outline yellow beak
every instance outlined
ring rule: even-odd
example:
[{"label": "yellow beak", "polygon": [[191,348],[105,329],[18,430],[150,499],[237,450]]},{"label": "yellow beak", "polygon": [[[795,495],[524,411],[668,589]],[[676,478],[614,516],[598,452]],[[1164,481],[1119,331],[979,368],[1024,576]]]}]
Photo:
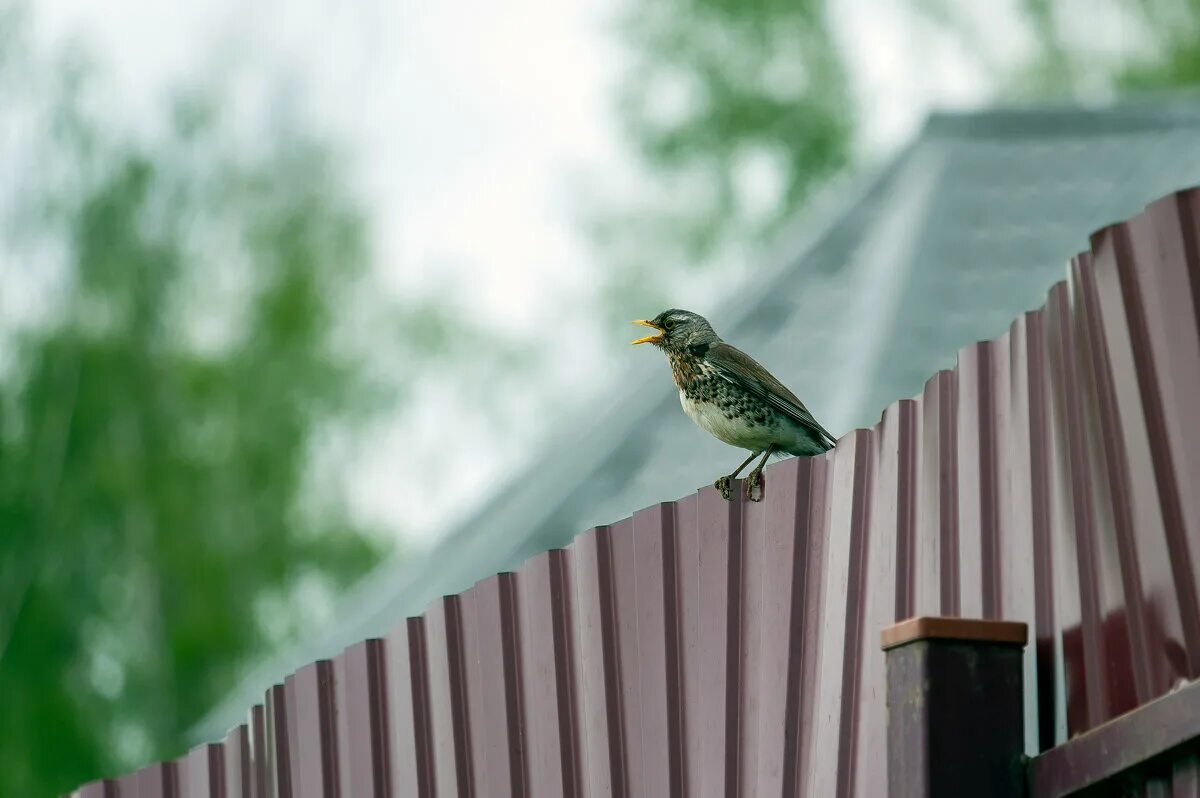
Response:
[{"label": "yellow beak", "polygon": [[[631,344],[655,343],[662,339],[662,335],[661,334],[648,336],[632,341]],[[647,320],[634,320],[632,323],[657,330],[661,329],[651,322]]]}]

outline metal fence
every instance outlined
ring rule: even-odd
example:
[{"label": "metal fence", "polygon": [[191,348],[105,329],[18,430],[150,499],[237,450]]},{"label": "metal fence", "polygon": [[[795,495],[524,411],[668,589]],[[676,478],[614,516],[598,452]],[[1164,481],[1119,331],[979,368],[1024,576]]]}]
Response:
[{"label": "metal fence", "polygon": [[1200,795],[1200,681],[1149,702],[1092,731],[1049,750],[1032,761],[1028,769],[1028,798],[1058,798],[1071,795],[1107,796],[1152,796],[1156,798],[1195,798]]},{"label": "metal fence", "polygon": [[[1200,189],[1167,196],[1135,219],[1097,232],[1043,307],[1016,320],[1005,336],[961,350],[957,368],[931,378],[920,396],[890,406],[877,426],[849,434],[825,457],[787,460],[768,469],[765,501],[726,503],[712,490],[646,509],[440,602],[390,632],[290,675],[225,740],[120,779],[86,785],[76,795],[164,796],[733,795],[881,796],[887,794],[884,656],[878,644],[881,628],[916,614],[1024,620],[1031,631],[1024,661],[1026,753],[1044,752],[1200,675]],[[1196,794],[1195,759],[1183,758],[1178,783],[1167,772],[1152,794]],[[1042,784],[1067,756],[1037,759]]]}]

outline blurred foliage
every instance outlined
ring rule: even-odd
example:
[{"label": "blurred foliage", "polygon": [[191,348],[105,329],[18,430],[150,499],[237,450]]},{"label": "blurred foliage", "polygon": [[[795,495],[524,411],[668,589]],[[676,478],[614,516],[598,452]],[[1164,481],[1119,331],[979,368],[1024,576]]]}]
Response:
[{"label": "blurred foliage", "polygon": [[[1028,99],[1061,99],[1108,91],[1123,94],[1195,87],[1200,83],[1200,0],[1100,0],[1088,6],[1072,6],[1047,0],[1018,0],[1017,6],[1030,44],[1028,60],[998,76],[1004,96]],[[964,4],[943,0],[914,0],[917,9],[967,46],[967,51],[985,59],[990,31],[970,23],[971,11]],[[1114,42],[1110,33],[1119,30],[1119,42]]]},{"label": "blurred foliage", "polygon": [[[820,0],[657,0],[627,3],[617,31],[631,59],[619,89],[617,110],[646,179],[631,194],[602,200],[585,215],[606,275],[601,310],[615,319],[626,318],[632,304],[650,309],[677,303],[688,275],[715,266],[745,265],[820,185],[852,161],[861,113],[855,106],[848,75],[856,61],[873,57],[838,38],[831,22],[838,5]],[[1018,65],[995,56],[993,18],[1012,9],[943,0],[908,0],[908,11],[953,41],[990,73],[1002,96],[1036,101],[1191,86],[1200,82],[1200,0],[1102,0],[1085,6],[1042,0],[1017,0],[1014,11],[1029,58]],[[1121,31],[1114,49],[1113,30]]]},{"label": "blurred foliage", "polygon": [[[38,60],[17,12],[0,10],[0,113],[13,123],[0,162],[11,209],[0,252],[15,267],[0,272],[0,291],[43,307],[36,323],[0,329],[0,796],[36,796],[64,792],[83,781],[182,753],[183,733],[230,688],[240,666],[327,608],[334,591],[364,573],[388,551],[383,537],[355,526],[342,504],[340,485],[314,465],[324,437],[357,428],[397,395],[371,367],[378,358],[405,364],[413,381],[454,348],[457,329],[445,307],[424,302],[390,309],[364,283],[371,257],[363,215],[340,176],[338,157],[284,101],[263,109],[265,124],[227,120],[221,91],[184,93],[142,136],[126,131],[91,86],[92,70],[76,58]],[[432,339],[362,339],[372,317],[385,322],[394,337],[416,328],[437,331]]]},{"label": "blurred foliage", "polygon": [[850,103],[846,67],[831,34],[828,14],[823,0],[770,0],[748,3],[729,0],[668,0],[629,4],[618,29],[634,60],[619,87],[618,111],[626,133],[655,179],[633,202],[623,197],[617,210],[607,207],[591,216],[592,233],[609,267],[604,308],[628,308],[632,299],[657,308],[676,275],[729,256],[739,243],[764,238],[796,211],[814,187],[845,166],[850,158],[854,117]]}]

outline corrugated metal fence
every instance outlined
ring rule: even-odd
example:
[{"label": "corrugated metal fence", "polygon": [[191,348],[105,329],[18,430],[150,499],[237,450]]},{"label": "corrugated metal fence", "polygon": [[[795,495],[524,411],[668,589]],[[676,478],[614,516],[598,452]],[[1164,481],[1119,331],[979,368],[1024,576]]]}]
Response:
[{"label": "corrugated metal fence", "polygon": [[[877,427],[848,434],[826,457],[788,460],[769,469],[763,503],[725,503],[711,488],[582,535],[568,548],[537,556],[516,573],[493,576],[400,625],[384,640],[369,640],[286,678],[224,741],[124,778],[81,788],[81,796],[532,795],[733,795],[881,796],[887,793],[882,627],[918,613],[1027,621],[1032,643],[1026,650],[1026,740],[1031,754],[1065,741],[1200,675],[1200,190],[1165,197],[1132,221],[1099,231],[1042,308],[1018,319],[1003,337],[962,350],[957,369],[934,375],[921,396],[890,406]],[[1166,774],[1157,789],[1198,784],[1194,756]]]}]

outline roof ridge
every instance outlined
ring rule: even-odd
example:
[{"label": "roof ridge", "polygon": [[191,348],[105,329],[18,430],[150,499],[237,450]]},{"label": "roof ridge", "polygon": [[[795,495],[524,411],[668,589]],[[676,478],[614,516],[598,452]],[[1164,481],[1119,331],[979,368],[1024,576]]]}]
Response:
[{"label": "roof ridge", "polygon": [[1090,104],[1077,102],[1031,103],[1015,102],[981,108],[943,108],[930,111],[918,138],[1012,138],[1119,134],[1200,126],[1200,92],[1168,92],[1168,93],[1136,98],[1124,98],[1110,103]]}]

